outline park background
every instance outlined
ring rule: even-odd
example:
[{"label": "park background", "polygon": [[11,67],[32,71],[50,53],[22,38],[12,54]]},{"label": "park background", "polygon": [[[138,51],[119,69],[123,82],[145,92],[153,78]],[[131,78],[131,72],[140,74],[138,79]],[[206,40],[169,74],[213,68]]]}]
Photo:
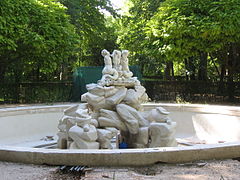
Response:
[{"label": "park background", "polygon": [[[115,1],[105,0],[23,0],[19,1],[7,0],[0,0],[0,103],[47,103],[80,101],[81,90],[90,79],[102,73],[98,70],[103,64],[103,58],[100,53],[103,48],[111,52],[115,49],[128,49],[130,53],[130,64],[137,68],[136,72],[146,89],[151,101],[160,101],[184,103],[239,104],[240,100],[240,12],[240,0],[126,0],[122,2],[122,9],[117,9]],[[92,69],[91,72],[86,73],[86,69]]]}]

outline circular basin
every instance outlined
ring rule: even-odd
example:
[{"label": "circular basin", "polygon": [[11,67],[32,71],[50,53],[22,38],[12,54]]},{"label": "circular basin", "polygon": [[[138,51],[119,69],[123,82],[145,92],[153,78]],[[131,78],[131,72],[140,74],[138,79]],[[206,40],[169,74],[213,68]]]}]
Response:
[{"label": "circular basin", "polygon": [[166,147],[139,149],[88,150],[87,149],[79,150],[65,150],[56,148],[57,137],[56,135],[58,131],[57,126],[59,121],[63,114],[63,110],[74,104],[63,105],[39,106],[8,108],[4,108],[0,109],[0,161],[7,161],[38,164],[61,165],[79,165],[102,166],[134,166],[147,165],[159,163],[180,163],[211,159],[218,159],[235,158],[240,157],[240,108],[235,106],[198,105],[178,104],[153,104],[149,103],[144,105],[145,110],[149,110],[155,107],[160,106],[168,110],[173,121],[177,122],[176,138],[179,145],[178,147]]}]

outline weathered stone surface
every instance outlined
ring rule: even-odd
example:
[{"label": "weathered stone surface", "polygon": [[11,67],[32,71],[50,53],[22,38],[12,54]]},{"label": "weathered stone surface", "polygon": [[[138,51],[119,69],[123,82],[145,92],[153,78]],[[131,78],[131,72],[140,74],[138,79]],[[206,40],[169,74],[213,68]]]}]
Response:
[{"label": "weathered stone surface", "polygon": [[129,69],[128,63],[128,59],[129,51],[127,50],[123,50],[122,53],[121,61],[122,71],[122,76],[125,78],[129,78],[133,76],[133,74]]},{"label": "weathered stone surface", "polygon": [[80,138],[86,141],[95,141],[97,138],[97,133],[96,128],[92,125],[85,125],[83,128],[76,125],[72,127],[69,130],[69,135],[74,141],[79,138]]},{"label": "weathered stone surface", "polygon": [[[129,106],[125,104],[118,104],[116,107],[116,109],[121,118],[126,122],[133,125],[134,124],[138,126],[143,127],[148,126],[149,124],[148,120],[144,119],[142,115],[135,109],[130,106]],[[130,121],[135,121],[133,122]]]},{"label": "weathered stone surface", "polygon": [[69,116],[75,116],[75,113],[79,106],[80,105],[75,105],[73,106],[72,106],[68,108],[65,110],[64,111],[64,115]]},{"label": "weathered stone surface", "polygon": [[151,123],[149,127],[149,133],[151,141],[149,147],[165,147],[176,146],[177,144],[177,143],[174,136],[175,133],[176,123],[169,124],[165,123]]},{"label": "weathered stone surface", "polygon": [[117,129],[116,131],[107,129],[97,129],[98,138],[97,140],[100,144],[100,148],[103,149],[111,149],[113,148],[111,144],[111,139],[115,136],[117,135]]},{"label": "weathered stone surface", "polygon": [[58,137],[59,137],[57,142],[58,148],[63,149],[67,149],[67,134],[64,132],[59,132],[57,133]]},{"label": "weathered stone surface", "polygon": [[140,130],[139,131],[137,135],[136,136],[136,143],[137,143],[141,144],[146,145],[148,144],[149,136],[148,131],[148,127],[142,127],[138,129]]},{"label": "weathered stone surface", "polygon": [[126,126],[123,122],[121,118],[116,112],[104,109],[101,109],[100,112],[100,117],[98,118],[99,126],[102,127],[114,127],[118,129],[123,131],[127,131],[127,127]]},{"label": "weathered stone surface", "polygon": [[95,127],[91,125],[89,125],[88,129],[86,132],[86,128],[87,127],[83,128],[80,127],[76,125],[70,128],[68,133],[70,138],[72,139],[74,144],[71,143],[70,145],[70,149],[98,149],[99,147],[99,143],[97,142],[95,142],[97,138],[97,132]]},{"label": "weathered stone surface", "polygon": [[105,91],[104,95],[106,98],[114,95],[117,93],[118,89],[113,86],[109,86],[111,87],[104,87],[104,93]]},{"label": "weathered stone surface", "polygon": [[99,84],[103,86],[108,84],[108,82],[113,80],[117,80],[119,76],[117,71],[116,69],[112,67],[112,61],[110,55],[110,54],[107,50],[103,49],[105,50],[102,50],[102,55],[104,58],[104,63],[105,65],[102,71],[103,77],[102,75],[102,79],[99,82]]},{"label": "weathered stone surface", "polygon": [[116,107],[117,112],[123,120],[127,127],[129,132],[132,134],[137,134],[139,129],[139,123],[137,117],[137,111],[133,108],[130,107],[130,106],[123,104],[118,104]]},{"label": "weathered stone surface", "polygon": [[120,78],[121,76],[122,67],[121,62],[121,51],[117,50],[114,50],[111,56],[113,57],[113,68],[116,69],[119,75]]},{"label": "weathered stone surface", "polygon": [[95,95],[88,92],[87,94],[86,92],[86,96],[85,94],[88,104],[93,105],[97,104],[95,103],[99,103],[99,102],[104,100],[104,97],[102,96]]},{"label": "weathered stone surface", "polygon": [[127,92],[127,88],[119,88],[118,90],[113,96],[106,98],[106,103],[110,105],[116,105],[120,103],[125,97]]},{"label": "weathered stone surface", "polygon": [[95,119],[91,119],[90,124],[96,127],[99,127],[99,124],[97,120]]},{"label": "weathered stone surface", "polygon": [[104,96],[105,92],[104,91],[104,87],[94,83],[90,83],[92,84],[88,84],[86,85],[86,89],[87,89],[89,93],[99,96]]},{"label": "weathered stone surface", "polygon": [[139,85],[136,85],[135,88],[137,95],[136,95],[140,104],[143,103],[147,102],[148,100],[149,99],[147,93],[146,95],[146,90],[143,86]]},{"label": "weathered stone surface", "polygon": [[[140,82],[136,77],[132,77],[133,75],[128,66],[128,56],[129,52],[126,50],[120,51],[114,50],[111,56],[107,50],[103,50],[102,53],[105,65],[102,71],[102,77],[97,84],[92,83],[86,86],[88,92],[81,96],[81,100],[87,103],[84,104],[76,105],[66,110],[65,115],[61,120],[58,127],[61,133],[65,133],[67,140],[67,146],[71,148],[95,148],[98,146],[103,149],[112,148],[111,143],[111,138],[116,135],[117,132],[121,132],[119,136],[128,147],[133,148],[155,147],[176,145],[176,142],[174,138],[175,129],[175,125],[168,116],[170,114],[165,109],[158,107],[145,113],[141,103],[148,100],[145,87],[141,86]],[[60,140],[59,147],[63,147],[63,141]],[[58,138],[63,139],[60,134]]]},{"label": "weathered stone surface", "polygon": [[171,120],[168,115],[169,115],[169,111],[168,113],[164,108],[158,107],[150,111],[149,115],[148,117],[149,121],[153,122],[157,122],[166,123],[170,122]]},{"label": "weathered stone surface", "polygon": [[83,118],[90,118],[91,117],[88,112],[88,109],[77,109],[75,115],[76,113],[76,117]]},{"label": "weathered stone surface", "polygon": [[79,140],[73,140],[75,141],[71,143],[69,147],[69,149],[99,149],[99,143],[97,142],[91,142],[85,141],[81,139],[77,139]]},{"label": "weathered stone surface", "polygon": [[132,107],[136,109],[137,110],[141,109],[141,105],[138,99],[137,92],[133,89],[128,89],[125,97],[123,100],[123,102]]}]

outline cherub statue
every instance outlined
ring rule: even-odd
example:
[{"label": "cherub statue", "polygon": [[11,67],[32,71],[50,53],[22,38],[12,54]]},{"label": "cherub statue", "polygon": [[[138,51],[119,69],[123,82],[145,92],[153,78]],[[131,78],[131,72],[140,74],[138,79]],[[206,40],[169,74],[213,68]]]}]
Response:
[{"label": "cherub statue", "polygon": [[118,74],[117,70],[112,67],[112,61],[110,55],[110,54],[105,48],[101,53],[104,58],[105,67],[104,67],[102,72],[103,76],[101,80],[102,81],[107,80],[105,79],[116,80],[118,79]]},{"label": "cherub statue", "polygon": [[113,68],[115,68],[118,72],[119,73],[122,69],[122,67],[120,63],[121,63],[121,51],[117,50],[114,50],[111,56],[112,56],[113,60]]},{"label": "cherub statue", "polygon": [[129,51],[127,50],[123,50],[122,53],[121,61],[122,69],[122,73],[124,74],[122,74],[124,78],[129,78],[133,76],[133,74],[129,69],[128,63],[128,59],[127,56],[129,55]]}]

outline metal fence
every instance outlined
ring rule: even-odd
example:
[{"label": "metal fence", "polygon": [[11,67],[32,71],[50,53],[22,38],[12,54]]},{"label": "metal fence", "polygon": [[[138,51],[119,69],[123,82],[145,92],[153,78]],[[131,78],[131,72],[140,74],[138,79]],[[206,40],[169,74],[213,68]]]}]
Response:
[{"label": "metal fence", "polygon": [[72,82],[25,82],[23,83],[1,83],[0,86],[0,103],[43,103],[62,102],[71,101],[72,97]]},{"label": "metal fence", "polygon": [[[162,81],[147,79],[146,78],[143,82],[148,94],[152,101],[159,101],[182,102],[205,103],[240,103],[240,82],[236,82],[232,84],[233,88],[232,90],[229,90],[229,84],[225,83],[221,84],[217,82],[186,81]],[[74,83],[70,81],[71,82],[42,82],[20,83],[0,83],[0,103],[46,103],[61,102],[80,101],[81,90],[77,89],[77,93],[75,89]],[[77,100],[74,94],[79,94]],[[234,99],[229,98],[234,96]]]},{"label": "metal fence", "polygon": [[144,81],[144,85],[150,98],[154,101],[173,101],[182,102],[205,103],[240,103],[240,82],[235,82],[231,84],[231,85],[225,82],[224,83],[216,82],[191,81],[165,81],[149,80],[149,79]]}]

